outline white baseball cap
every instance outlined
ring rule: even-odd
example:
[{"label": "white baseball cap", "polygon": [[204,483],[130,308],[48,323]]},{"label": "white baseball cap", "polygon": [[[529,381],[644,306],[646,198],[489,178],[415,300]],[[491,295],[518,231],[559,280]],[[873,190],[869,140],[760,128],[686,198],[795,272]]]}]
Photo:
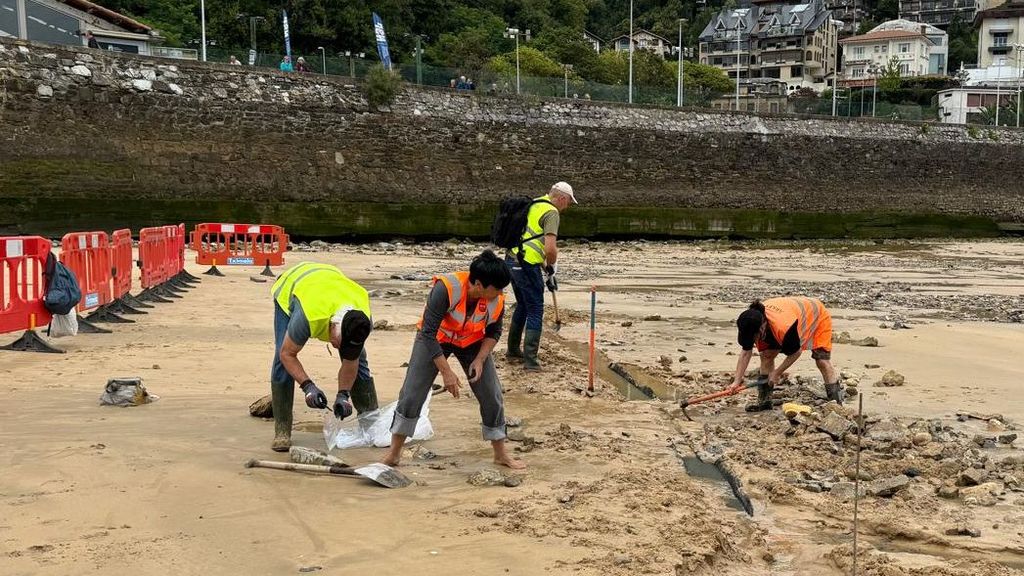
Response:
[{"label": "white baseball cap", "polygon": [[565,194],[569,196],[572,200],[574,204],[579,204],[575,197],[573,189],[567,182],[561,181],[556,183],[552,186],[551,191],[557,191]]}]

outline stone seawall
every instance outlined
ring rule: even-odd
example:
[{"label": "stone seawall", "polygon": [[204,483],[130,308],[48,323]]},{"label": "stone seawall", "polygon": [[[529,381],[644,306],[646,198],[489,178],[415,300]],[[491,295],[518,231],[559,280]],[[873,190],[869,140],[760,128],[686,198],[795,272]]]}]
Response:
[{"label": "stone seawall", "polygon": [[370,111],[359,88],[343,78],[146,58],[0,39],[0,206],[0,232],[57,233],[70,229],[136,226],[168,221],[259,220],[281,224],[299,236],[486,234],[495,202],[512,193],[537,194],[559,179],[573,183],[583,204],[572,220],[572,234],[600,235],[824,237],[994,234],[997,223],[1024,223],[1024,194],[1019,183],[1024,164],[1024,132],[1006,129],[911,123],[860,122],[621,106],[593,102],[519,100],[406,88],[391,109]]}]

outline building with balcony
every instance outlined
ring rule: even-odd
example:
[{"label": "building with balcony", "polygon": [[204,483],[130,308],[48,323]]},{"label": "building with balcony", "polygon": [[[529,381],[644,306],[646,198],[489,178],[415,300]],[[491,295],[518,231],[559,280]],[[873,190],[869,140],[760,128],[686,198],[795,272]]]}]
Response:
[{"label": "building with balcony", "polygon": [[865,7],[865,0],[825,0],[825,7],[832,12],[832,17],[841,22],[839,31],[841,36],[855,35],[860,23],[868,18],[868,13]]},{"label": "building with balcony", "polygon": [[838,26],[821,0],[810,3],[796,3],[779,0],[755,0],[749,8],[725,9],[714,17],[700,35],[700,63],[719,67],[733,79],[767,78],[784,81],[789,94],[804,87],[820,91],[830,85],[835,72],[837,48]]},{"label": "building with balcony", "polygon": [[963,23],[969,23],[973,21],[977,10],[978,0],[899,0],[899,18],[915,22],[929,24],[942,27],[948,26],[957,16]]},{"label": "building with balcony", "polygon": [[[633,36],[634,50],[648,50],[666,59],[673,52],[673,45],[671,41],[652,32],[642,29],[634,30]],[[611,40],[613,46],[616,51],[629,52],[630,38],[627,33]]]},{"label": "building with balcony", "polygon": [[864,86],[872,84],[872,68],[880,70],[888,66],[892,58],[896,57],[901,77],[932,75],[945,75],[948,49],[948,36],[937,27],[901,20],[894,20],[883,24],[863,35],[849,37],[839,42],[843,47],[842,84],[848,86]]},{"label": "building with balcony", "polygon": [[152,48],[164,40],[153,28],[87,0],[0,0],[0,35],[47,43],[84,46],[88,44],[84,34],[88,32],[92,33],[102,49],[148,55],[152,54]]},{"label": "building with balcony", "polygon": [[949,44],[948,34],[938,27],[906,20],[898,19],[885,22],[874,28],[869,32],[894,31],[919,32],[927,37],[931,43],[928,51],[929,59],[928,74],[939,75],[946,75],[948,71],[947,67]]},{"label": "building with balcony", "polygon": [[1017,55],[1013,49],[1014,45],[1024,44],[1024,0],[1011,0],[1004,4],[978,12],[976,21],[980,23],[978,41],[978,68],[987,68],[1002,64],[1016,64]]}]

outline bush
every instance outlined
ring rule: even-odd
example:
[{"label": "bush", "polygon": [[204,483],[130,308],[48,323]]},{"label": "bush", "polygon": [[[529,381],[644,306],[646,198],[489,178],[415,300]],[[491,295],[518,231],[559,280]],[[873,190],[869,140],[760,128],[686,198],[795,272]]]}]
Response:
[{"label": "bush", "polygon": [[364,84],[364,94],[371,109],[376,109],[393,104],[400,88],[401,80],[398,75],[386,69],[381,65],[376,65],[368,72]]}]

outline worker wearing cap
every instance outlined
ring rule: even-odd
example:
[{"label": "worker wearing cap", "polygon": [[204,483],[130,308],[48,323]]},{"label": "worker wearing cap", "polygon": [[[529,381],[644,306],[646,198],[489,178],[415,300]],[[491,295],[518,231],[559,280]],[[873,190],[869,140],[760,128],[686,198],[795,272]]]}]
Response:
[{"label": "worker wearing cap", "polygon": [[[754,302],[737,318],[738,342],[743,350],[738,359],[732,386],[741,386],[756,343],[761,362],[757,404],[746,407],[748,411],[770,410],[772,406],[770,395],[773,387],[778,384],[786,370],[796,362],[805,350],[809,350],[824,379],[827,398],[842,405],[843,398],[838,375],[831,362],[832,332],[831,314],[819,300],[805,297],[781,297]],[[787,357],[776,369],[775,360],[780,352]]]},{"label": "worker wearing cap", "polygon": [[491,442],[495,463],[517,469],[524,468],[525,464],[509,455],[506,445],[506,426],[501,385],[491,354],[501,335],[504,310],[504,289],[510,282],[509,272],[503,261],[490,250],[486,250],[473,260],[468,270],[436,276],[418,327],[404,382],[400,392],[391,428],[392,438],[389,452],[382,462],[389,465],[398,465],[406,438],[413,435],[424,403],[438,374],[442,376],[445,389],[458,399],[460,388],[459,381],[447,358],[454,355],[461,365],[474,395],[479,402],[483,438]]},{"label": "worker wearing cap", "polygon": [[513,290],[517,304],[510,323],[506,356],[511,360],[522,359],[525,370],[537,370],[541,367],[538,358],[543,322],[545,285],[552,292],[557,291],[558,254],[557,239],[561,213],[573,204],[578,204],[571,186],[565,182],[556,182],[547,195],[535,199],[528,212],[526,229],[522,238],[522,248],[512,248],[506,258],[506,264],[510,267]]},{"label": "worker wearing cap", "polygon": [[368,292],[332,265],[305,262],[291,268],[281,275],[271,288],[275,304],[274,330],[275,348],[271,374],[272,408],[275,421],[275,437],[271,449],[280,452],[288,451],[291,445],[292,409],[295,382],[299,382],[309,408],[322,409],[329,407],[327,397],[309,376],[297,356],[299,352],[311,338],[327,343],[339,351],[341,367],[338,373],[338,389],[332,409],[337,418],[343,419],[353,413],[353,407],[360,412],[377,409],[378,403],[373,379],[369,371],[364,344],[372,329]]}]

